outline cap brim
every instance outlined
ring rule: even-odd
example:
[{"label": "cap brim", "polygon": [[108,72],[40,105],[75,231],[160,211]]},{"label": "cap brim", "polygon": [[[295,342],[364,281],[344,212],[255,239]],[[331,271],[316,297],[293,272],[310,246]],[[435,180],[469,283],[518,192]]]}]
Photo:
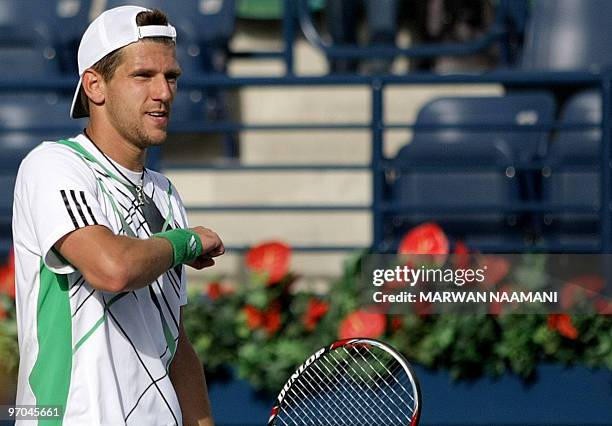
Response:
[{"label": "cap brim", "polygon": [[84,109],[80,101],[79,100],[80,96],[80,91],[82,83],[82,78],[80,78],[76,88],[73,99],[71,107],[70,114],[71,118],[77,119],[80,118],[87,117],[90,115]]}]

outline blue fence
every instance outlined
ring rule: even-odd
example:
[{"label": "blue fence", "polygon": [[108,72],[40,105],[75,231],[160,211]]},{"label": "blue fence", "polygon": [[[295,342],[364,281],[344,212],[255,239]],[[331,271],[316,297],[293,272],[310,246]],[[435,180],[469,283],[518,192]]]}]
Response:
[{"label": "blue fence", "polygon": [[[310,41],[332,58],[355,56],[359,57],[463,55],[497,44],[505,51],[509,31],[506,24],[513,5],[525,2],[506,0],[498,2],[497,16],[488,33],[476,41],[459,45],[424,45],[411,48],[336,46],[323,42],[313,24],[304,0],[296,2],[284,0],[282,33],[284,49],[274,52],[230,52],[230,56],[280,59],[285,65],[285,75],[278,77],[230,77],[223,74],[205,74],[189,71],[181,81],[181,90],[208,93],[251,87],[278,86],[307,88],[311,86],[354,86],[369,88],[371,117],[365,122],[342,123],[258,124],[227,121],[227,114],[215,121],[181,121],[172,124],[172,132],[237,135],[242,131],[295,131],[328,130],[338,132],[360,129],[370,131],[372,155],[369,164],[283,165],[276,164],[249,166],[239,164],[206,166],[187,164],[172,167],[195,167],[220,171],[279,170],[309,171],[350,170],[370,171],[372,176],[373,200],[368,205],[242,205],[190,206],[193,211],[226,211],[246,209],[260,211],[372,211],[372,249],[379,251],[393,250],[400,234],[420,220],[448,220],[448,231],[453,238],[466,239],[474,248],[493,251],[549,251],[606,252],[612,249],[610,214],[610,128],[610,72],[600,70],[579,72],[503,69],[476,75],[439,75],[431,73],[410,73],[406,75],[361,76],[357,75],[328,75],[317,77],[299,77],[294,75],[294,44],[299,26]],[[387,88],[397,86],[483,84],[502,84],[510,94],[520,90],[541,91],[551,88],[593,89],[601,95],[601,119],[582,122],[557,120],[554,115],[536,122],[512,123],[512,117],[502,123],[489,120],[445,123],[441,122],[385,122],[384,98]],[[490,162],[484,157],[461,163],[449,161],[444,164],[417,164],[384,157],[385,132],[394,129],[410,129],[416,133],[454,131],[470,135],[498,133],[528,135],[538,132],[550,141],[553,134],[565,131],[587,131],[597,126],[600,136],[598,158],[577,165],[551,164],[545,155],[534,155],[529,158],[509,159],[504,163]],[[488,203],[476,196],[471,202],[442,204],[426,196],[409,199],[401,187],[415,184],[402,178],[396,182],[397,175],[416,174],[473,173],[507,174],[514,186],[530,186],[535,194],[514,196]],[[9,75],[0,78],[0,94],[32,94],[59,93],[62,99],[75,88],[75,78],[55,75],[42,78]],[[573,200],[543,196],[546,177],[558,171],[565,171],[572,167],[591,175],[574,183],[593,186],[593,177],[598,181],[590,196]],[[44,136],[71,133],[82,124],[49,117],[45,121],[27,122],[22,129],[11,123],[0,123],[0,135],[22,132]],[[477,215],[488,215],[516,224],[493,223],[487,234],[469,241],[478,221]],[[0,211],[5,228],[10,218],[10,197],[3,195]],[[564,227],[573,218],[583,219],[584,228],[570,229],[568,236]],[[358,247],[308,246],[297,250],[327,250],[354,249]],[[156,151],[150,156],[154,167],[169,167]],[[552,217],[561,217],[559,231],[545,223]],[[234,18],[221,9],[224,27],[232,28],[225,20]],[[468,218],[459,225],[449,215]],[[240,250],[245,247],[229,247]]]},{"label": "blue fence", "polygon": [[[382,155],[386,129],[432,130],[437,129],[460,129],[473,132],[485,131],[526,132],[541,131],[582,130],[594,127],[593,122],[575,123],[548,122],[531,125],[460,124],[427,126],[411,123],[390,123],[385,121],[384,101],[385,89],[390,86],[429,84],[480,84],[495,83],[507,85],[519,84],[534,89],[551,84],[594,88],[602,94],[602,117],[609,117],[610,105],[610,73],[599,74],[568,72],[535,72],[497,71],[482,75],[462,75],[442,76],[430,74],[416,74],[380,77],[346,76],[256,78],[234,78],[222,76],[207,76],[185,79],[181,83],[183,89],[237,88],[253,86],[296,86],[327,85],[331,86],[348,85],[367,87],[371,94],[371,119],[366,123],[302,124],[272,124],[260,125],[245,123],[224,122],[181,125],[172,127],[176,132],[235,133],[241,131],[298,130],[306,132],[317,129],[347,131],[356,129],[369,130],[371,136],[372,156],[370,164],[274,165],[243,166],[238,164],[209,166],[213,170],[291,170],[295,171],[358,170],[370,170],[372,174],[373,199],[371,205],[304,205],[270,206],[266,205],[190,206],[193,210],[207,211],[256,210],[276,211],[371,210],[373,214],[373,249],[388,251],[393,246],[385,230],[385,221],[389,216],[413,213],[438,215],[448,210],[450,206],[422,205],[403,205],[398,201],[385,199],[385,173],[397,166]],[[601,131],[599,170],[600,182],[599,220],[598,224],[601,241],[587,245],[573,244],[555,245],[547,242],[515,245],[507,244],[478,248],[505,251],[537,250],[544,251],[609,251],[611,247],[610,200],[610,124],[608,119],[604,119],[596,125]],[[513,212],[518,214],[554,212],[592,213],[593,208],[587,205],[565,204],[523,199],[488,205],[454,206],[454,212],[458,214],[485,212]],[[72,79],[49,79],[45,81],[30,80],[0,81],[0,92],[23,92],[71,89],[76,82]],[[429,166],[430,171],[441,173],[450,168],[472,170],[498,168],[496,164],[472,164]],[[535,171],[538,175],[546,166],[545,161],[534,161],[513,165],[514,169]],[[354,247],[313,247],[297,249],[314,250],[349,249]],[[35,131],[44,134],[46,123]],[[65,129],[55,126],[52,132],[57,133]],[[164,167],[163,158],[158,158],[160,166]],[[179,167],[195,167],[188,163]],[[13,127],[11,133],[20,130]]]},{"label": "blue fence", "polygon": [[[612,397],[610,382],[612,374],[609,370],[592,370],[581,367],[566,368],[554,365],[543,365],[538,368],[537,381],[528,383],[517,377],[507,375],[497,379],[486,378],[470,382],[455,382],[446,372],[435,372],[419,367],[415,369],[420,382],[423,399],[423,405],[420,424],[424,426],[464,426],[485,425],[489,426],[542,425],[579,425],[583,426],[608,425],[612,423],[612,412],[609,408]],[[265,424],[274,400],[274,396],[255,392],[245,381],[236,380],[227,382],[216,382],[211,385],[209,391],[216,423],[220,426],[245,426]]]},{"label": "blue fence", "polygon": [[[385,174],[392,166],[383,154],[386,130],[402,128],[427,130],[427,126],[410,123],[385,123],[384,99],[386,87],[394,85],[445,84],[480,84],[495,83],[507,85],[518,85],[535,89],[551,84],[595,88],[603,93],[603,117],[607,116],[609,96],[610,75],[572,72],[537,72],[497,71],[484,75],[461,75],[443,76],[428,74],[411,74],[404,76],[369,77],[357,76],[290,77],[272,78],[245,78],[211,77],[185,80],[181,83],[186,89],[214,87],[232,88],[254,86],[268,86],[351,85],[368,87],[371,94],[371,117],[368,123],[302,124],[278,124],[256,125],[245,123],[226,123],[204,124],[198,130],[205,132],[235,132],[243,130],[301,130],[306,131],[318,129],[336,130],[367,129],[371,135],[372,157],[369,165],[358,164],[294,165],[215,166],[214,169],[239,170],[340,170],[344,169],[359,170],[370,169],[372,173],[374,193],[372,204],[365,206],[331,206],[327,205],[281,206],[252,205],[238,206],[194,206],[200,210],[327,210],[355,210],[372,209],[374,223],[373,248],[386,252],[389,248],[384,229],[385,215],[396,213],[440,213],[449,206],[439,208],[434,205],[408,206],[386,201],[384,196]],[[544,243],[519,246],[499,245],[493,249],[507,251],[528,250],[555,251],[562,250],[569,251],[610,250],[610,215],[601,209],[599,225],[602,238],[597,246],[564,245],[560,246]],[[546,122],[532,125],[500,126],[483,124],[447,125],[446,128],[480,131],[491,130],[518,132],[588,129],[594,126],[593,122],[575,123]],[[552,212],[589,212],[593,209],[588,206],[555,204],[534,200],[524,200],[516,202],[488,206],[491,211],[510,211],[523,213]],[[609,143],[610,132],[608,119],[595,124],[601,129],[602,136],[600,165],[601,171],[600,206],[608,205],[609,194]],[[538,160],[514,166],[526,170],[541,171],[546,164]],[[463,166],[463,170],[485,169],[493,165],[472,163]],[[463,214],[487,211],[487,206],[464,207]],[[429,167],[442,173],[448,166]],[[428,129],[439,128],[446,126],[436,125]],[[318,249],[326,247],[310,247],[310,249]]]}]

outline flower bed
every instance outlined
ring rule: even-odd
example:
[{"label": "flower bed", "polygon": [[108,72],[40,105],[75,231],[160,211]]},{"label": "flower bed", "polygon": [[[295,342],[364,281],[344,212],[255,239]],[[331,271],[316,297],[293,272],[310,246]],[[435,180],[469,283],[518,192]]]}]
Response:
[{"label": "flower bed", "polygon": [[[379,338],[393,345],[413,362],[435,370],[448,370],[453,378],[476,378],[484,375],[499,376],[509,371],[526,379],[533,378],[537,365],[543,362],[612,368],[612,318],[609,305],[600,306],[600,312],[577,315],[558,313],[543,315],[504,315],[500,306],[493,305],[489,312],[469,315],[461,314],[432,315],[427,304],[419,305],[415,314],[391,315],[364,310],[358,292],[358,279],[363,253],[357,253],[347,260],[343,276],[330,285],[330,291],[323,295],[296,289],[296,276],[289,271],[291,248],[280,242],[269,242],[253,248],[246,256],[247,280],[234,284],[216,281],[192,292],[185,316],[187,331],[210,376],[229,367],[256,388],[276,392],[295,368],[314,350],[336,339],[357,336]],[[438,225],[426,224],[410,232],[400,245],[402,251],[430,254],[437,265],[447,262],[448,242]],[[525,264],[512,268],[502,260],[489,256],[486,260],[490,268],[489,279],[500,289],[507,288],[509,281],[541,277],[525,277]],[[461,244],[455,244],[454,262],[460,261],[468,250]],[[578,296],[565,291],[565,304]],[[541,274],[540,270],[530,265],[531,274]],[[524,263],[534,263],[529,257],[525,257]]]},{"label": "flower bed", "polygon": [[[486,375],[499,376],[510,371],[526,379],[532,378],[540,362],[612,368],[612,320],[610,305],[602,298],[592,296],[602,287],[602,279],[594,276],[580,278],[598,310],[588,314],[502,315],[502,306],[492,305],[488,312],[468,315],[462,314],[433,315],[429,304],[417,304],[414,314],[390,315],[365,309],[359,297],[357,281],[364,253],[356,253],[347,259],[343,275],[329,286],[330,290],[323,295],[299,289],[296,285],[299,277],[290,271],[291,248],[281,242],[273,241],[253,247],[245,257],[248,274],[242,283],[229,283],[219,280],[190,288],[190,298],[184,316],[186,329],[195,348],[205,365],[209,379],[230,370],[256,388],[275,393],[298,365],[314,350],[336,339],[358,336],[383,339],[406,355],[411,362],[435,371],[447,370],[453,378],[476,378]],[[18,360],[14,302],[14,265],[11,258],[0,270],[0,368],[7,374],[15,376]],[[410,232],[400,244],[402,252],[428,254],[434,264],[441,265],[448,261],[449,243],[441,229],[435,224],[425,224]],[[535,262],[527,255],[522,265],[511,267],[500,258],[478,256],[477,262],[487,261],[491,285],[504,290],[512,280],[543,280],[541,270],[530,265],[531,276],[525,276],[525,264]],[[562,304],[567,307],[584,297],[569,282],[562,292]],[[452,263],[472,262],[464,245],[455,242]]]}]

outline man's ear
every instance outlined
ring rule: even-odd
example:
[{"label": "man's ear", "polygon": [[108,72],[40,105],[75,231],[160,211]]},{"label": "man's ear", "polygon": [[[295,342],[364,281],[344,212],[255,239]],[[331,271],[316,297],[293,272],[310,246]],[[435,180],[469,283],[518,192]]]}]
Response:
[{"label": "man's ear", "polygon": [[98,105],[102,104],[105,99],[105,89],[106,89],[104,81],[102,77],[99,73],[92,69],[87,69],[84,73],[82,77],[82,87],[90,101]]}]

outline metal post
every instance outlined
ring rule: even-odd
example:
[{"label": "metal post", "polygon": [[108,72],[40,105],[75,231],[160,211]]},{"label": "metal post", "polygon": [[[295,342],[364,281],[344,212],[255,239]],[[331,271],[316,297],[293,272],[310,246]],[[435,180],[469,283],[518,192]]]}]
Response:
[{"label": "metal post", "polygon": [[292,0],[283,0],[283,37],[284,43],[283,54],[285,65],[285,74],[290,76],[294,75],[294,56],[293,52],[295,36],[296,17],[295,8],[295,2]]},{"label": "metal post", "polygon": [[602,132],[601,155],[601,235],[602,249],[603,253],[611,253],[612,245],[612,193],[611,184],[612,158],[610,125],[611,103],[611,75],[607,73],[603,75],[602,88]]},{"label": "metal post", "polygon": [[505,27],[505,32],[499,42],[500,59],[501,65],[507,66],[511,64],[510,41],[510,36],[509,32],[507,28],[509,19],[510,8],[508,0],[499,0],[497,5],[498,9],[497,13],[498,17],[503,12],[503,24]]},{"label": "metal post", "polygon": [[372,116],[371,121],[372,143],[372,156],[371,160],[372,176],[372,192],[373,242],[372,246],[374,251],[383,249],[382,245],[384,238],[384,228],[383,213],[381,208],[383,201],[384,172],[381,168],[383,157],[384,125],[383,96],[383,92],[384,86],[381,80],[376,79],[372,81]]}]

